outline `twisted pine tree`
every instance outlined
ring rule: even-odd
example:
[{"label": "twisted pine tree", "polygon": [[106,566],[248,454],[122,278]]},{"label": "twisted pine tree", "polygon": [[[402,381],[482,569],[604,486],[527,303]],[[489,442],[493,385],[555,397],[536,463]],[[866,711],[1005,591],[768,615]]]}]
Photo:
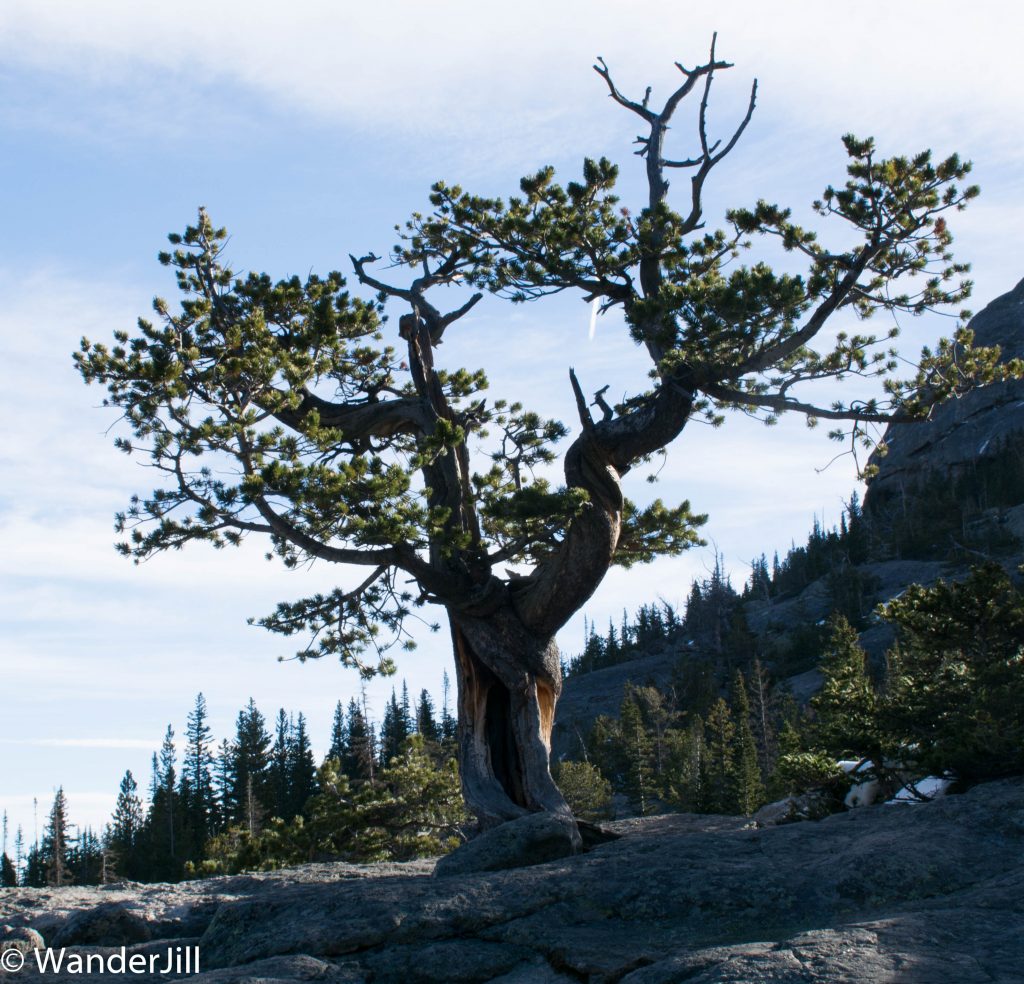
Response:
[{"label": "twisted pine tree", "polygon": [[[548,167],[521,180],[521,193],[507,201],[483,198],[442,182],[433,187],[430,211],[408,221],[387,274],[374,273],[375,256],[350,257],[358,282],[376,292],[369,302],[350,295],[340,272],[273,282],[265,275],[233,276],[222,256],[226,235],[204,213],[159,259],[174,270],[184,297],[178,310],[156,299],[156,317],[108,347],[84,341],[75,359],[85,381],[102,383],[133,434],[116,442],[126,452],[145,450],[164,484],[119,516],[123,552],[137,560],[196,540],[228,545],[261,534],[289,567],[315,559],[363,571],[345,587],[281,605],[259,623],[274,632],[305,637],[302,657],[334,655],[368,673],[392,670],[389,646],[413,647],[408,624],[416,606],[433,602],[447,613],[458,673],[459,759],[466,801],[490,825],[534,810],[567,811],[549,772],[549,739],[561,682],[555,634],[594,592],[612,564],[631,565],[696,544],[701,521],[686,504],[637,506],[622,496],[622,476],[678,438],[690,420],[737,411],[773,420],[786,410],[837,423],[836,439],[866,440],[869,425],[925,417],[935,402],[1016,371],[997,364],[998,350],[973,348],[966,328],[923,353],[913,378],[895,380],[891,336],[822,332],[835,314],[921,311],[959,303],[970,294],[964,265],[953,261],[945,215],[964,207],[978,189],[959,185],[971,168],[955,155],[935,164],[929,153],[880,159],[871,140],[843,139],[850,159],[845,185],[827,189],[814,210],[838,231],[833,246],[791,221],[789,211],[765,202],[728,212],[724,229],[706,231],[701,197],[708,177],[738,142],[755,108],[756,82],[744,117],[729,137],[715,141],[709,133],[708,97],[715,76],[729,67],[712,47],[708,61],[691,69],[678,64],[679,82],[660,109],[622,94],[602,59],[595,67],[615,102],[638,118],[648,200],[633,214],[613,194],[618,169],[605,159],[584,161],[582,178],[561,185]],[[540,475],[569,429],[513,403],[484,401],[484,372],[436,364],[437,347],[482,296],[458,296],[446,313],[437,295],[468,286],[520,302],[573,290],[603,310],[620,308],[633,338],[650,362],[651,387],[611,406],[600,391],[589,404],[575,373],[568,371],[580,423],[562,458],[564,478],[557,486]],[[883,396],[822,405],[804,394],[810,385],[849,376],[884,377]],[[665,139],[678,106],[691,94],[699,100],[693,156],[669,157]],[[805,261],[806,275],[777,274],[767,262],[730,262],[762,236]],[[690,175],[680,211],[670,202],[668,174]],[[403,311],[389,343],[381,316],[386,304]]]}]

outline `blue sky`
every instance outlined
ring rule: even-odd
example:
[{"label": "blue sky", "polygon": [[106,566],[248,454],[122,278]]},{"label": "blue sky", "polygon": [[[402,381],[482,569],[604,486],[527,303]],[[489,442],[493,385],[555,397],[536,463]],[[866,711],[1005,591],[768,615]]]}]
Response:
[{"label": "blue sky", "polygon": [[[174,295],[173,281],[154,259],[168,232],[182,229],[202,204],[233,233],[229,254],[235,270],[264,269],[276,276],[346,267],[348,252],[387,251],[393,231],[441,176],[490,195],[514,192],[519,176],[548,162],[573,175],[583,155],[605,154],[623,165],[623,197],[629,205],[639,190],[631,118],[612,104],[590,66],[602,54],[624,89],[664,96],[678,77],[672,62],[698,62],[717,28],[720,54],[737,64],[718,81],[710,109],[722,133],[742,114],[751,78],[760,78],[758,109],[743,141],[708,186],[707,215],[766,196],[803,214],[826,183],[842,181],[841,133],[874,134],[883,153],[958,150],[974,161],[983,197],[952,225],[958,256],[974,262],[976,309],[1024,276],[1018,257],[1024,211],[1019,114],[1024,75],[1016,48],[1023,17],[1004,5],[908,4],[733,3],[713,13],[675,3],[525,3],[513,8],[464,3],[382,5],[376,12],[297,0],[287,4],[5,1],[0,10],[0,161],[6,235],[0,239],[0,405],[6,425],[0,448],[0,675],[5,707],[0,723],[0,804],[31,838],[33,796],[44,817],[57,784],[65,785],[74,822],[99,825],[108,813],[125,767],[145,785],[150,755],[170,722],[180,734],[196,691],[205,692],[217,737],[229,736],[237,709],[252,695],[270,720],[280,706],[307,714],[318,751],[323,751],[333,704],[357,692],[356,678],[335,664],[277,663],[290,649],[244,620],[349,574],[320,569],[290,574],[263,561],[260,545],[217,554],[200,547],[134,567],[113,553],[111,519],[133,493],[151,489],[151,476],[111,448],[113,416],[75,375],[69,358],[82,334],[101,341],[147,312],[153,294]],[[692,426],[673,449],[653,493],[711,513],[706,531],[740,584],[751,557],[801,541],[816,514],[831,525],[855,484],[853,462],[844,457],[822,472],[836,448],[796,419],[774,429],[737,419],[718,431]],[[487,367],[495,395],[510,395],[572,423],[566,368],[575,365],[586,387],[628,388],[647,369],[614,317],[602,318],[588,343],[589,309],[577,298],[522,307],[486,302],[444,343],[444,364]],[[676,604],[714,561],[710,548],[609,577],[586,611],[598,622],[660,596]],[[401,662],[398,677],[438,694],[448,657],[443,633]],[[908,354],[952,326],[928,318],[903,324]],[[565,651],[577,650],[583,614],[560,637]],[[685,151],[690,134],[681,121],[673,135]],[[639,499],[653,491],[639,481],[628,492]],[[393,683],[370,686],[378,702]]]}]

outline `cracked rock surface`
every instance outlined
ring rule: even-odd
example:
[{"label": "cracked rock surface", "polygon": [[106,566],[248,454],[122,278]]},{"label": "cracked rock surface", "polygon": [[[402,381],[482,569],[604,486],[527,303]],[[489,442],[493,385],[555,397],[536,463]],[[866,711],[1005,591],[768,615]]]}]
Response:
[{"label": "cracked rock surface", "polygon": [[[927,804],[872,807],[807,823],[760,828],[746,818],[670,815],[614,823],[620,838],[580,855],[513,870],[433,878],[431,862],[374,866],[316,864],[269,874],[160,886],[122,885],[88,889],[9,889],[0,894],[0,925],[11,934],[32,928],[51,941],[82,939],[65,953],[110,954],[120,926],[128,952],[153,954],[174,946],[199,945],[202,984],[311,981],[346,982],[666,982],[905,982],[923,984],[1024,981],[1024,779],[984,784],[964,794]],[[30,960],[17,980],[83,980],[82,975],[38,975]],[[132,976],[139,981],[176,980],[174,973]],[[150,939],[138,940],[143,924]]]}]

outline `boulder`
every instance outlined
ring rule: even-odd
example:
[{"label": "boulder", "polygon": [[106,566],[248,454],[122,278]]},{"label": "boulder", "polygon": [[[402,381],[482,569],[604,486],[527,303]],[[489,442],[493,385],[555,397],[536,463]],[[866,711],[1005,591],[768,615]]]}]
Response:
[{"label": "boulder", "polygon": [[529,814],[486,831],[439,860],[434,873],[436,877],[445,877],[520,868],[569,857],[577,852],[581,844],[579,832],[571,818],[544,812]]},{"label": "boulder", "polygon": [[0,926],[0,953],[11,950],[26,954],[45,947],[45,943],[41,934],[35,930],[27,927],[13,927],[9,925]]},{"label": "boulder", "polygon": [[834,812],[834,800],[826,792],[815,790],[796,795],[792,795],[765,805],[753,814],[751,819],[759,826],[774,826],[810,820],[819,820]]},{"label": "boulder", "polygon": [[106,902],[86,911],[74,914],[52,938],[51,947],[58,948],[85,945],[116,947],[146,942],[152,938],[152,932],[149,925],[142,917],[118,902]]}]

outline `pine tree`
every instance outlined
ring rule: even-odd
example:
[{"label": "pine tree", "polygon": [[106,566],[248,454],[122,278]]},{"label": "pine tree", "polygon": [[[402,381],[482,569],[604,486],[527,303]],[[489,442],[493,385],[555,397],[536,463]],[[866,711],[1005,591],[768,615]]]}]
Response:
[{"label": "pine tree", "polygon": [[130,879],[139,879],[143,874],[141,853],[144,824],[143,808],[137,793],[137,784],[130,770],[125,773],[121,782],[107,841],[116,861],[117,868],[124,877]]},{"label": "pine tree", "polygon": [[621,788],[641,816],[647,815],[652,805],[651,800],[654,786],[654,767],[652,761],[652,744],[644,723],[639,704],[631,688],[628,687],[620,708],[619,729],[621,745],[622,767]]},{"label": "pine tree", "polygon": [[0,858],[0,887],[16,887],[18,884],[18,875],[14,864],[5,850]]},{"label": "pine tree", "polygon": [[348,735],[344,708],[341,699],[336,703],[332,724],[330,742],[326,758],[342,760],[348,741]]},{"label": "pine tree", "polygon": [[222,739],[214,760],[212,781],[214,796],[214,829],[218,831],[225,829],[234,813],[232,802],[232,793],[236,784],[234,774],[236,755],[233,747],[227,739]]},{"label": "pine tree", "polygon": [[662,778],[662,789],[665,800],[676,809],[687,812],[708,813],[708,758],[705,743],[705,732],[703,719],[695,713],[686,729],[673,731],[670,736],[665,773]]},{"label": "pine tree", "polygon": [[770,676],[759,658],[755,658],[750,670],[748,689],[752,723],[762,776],[771,775],[777,755],[776,711]]},{"label": "pine tree", "polygon": [[216,808],[212,776],[214,760],[211,732],[204,695],[199,693],[187,718],[186,733],[186,745],[182,769],[182,791],[188,793],[182,797],[183,819],[186,840],[185,853],[192,858],[198,858],[214,827]]},{"label": "pine tree", "polygon": [[304,813],[306,803],[316,791],[316,779],[317,767],[308,734],[305,716],[300,712],[290,735],[288,747],[288,791],[289,799],[286,820]]},{"label": "pine tree", "polygon": [[24,871],[22,879],[22,884],[29,887],[45,887],[47,883],[47,863],[42,844],[36,843],[31,846],[26,854]]},{"label": "pine tree", "polygon": [[450,680],[447,671],[444,671],[442,685],[442,709],[440,729],[442,745],[446,748],[453,749],[457,738],[457,723],[455,718],[451,713],[449,703]]},{"label": "pine tree", "polygon": [[154,756],[154,774],[150,808],[146,824],[149,844],[147,871],[151,880],[178,880],[185,859],[182,855],[181,834],[183,821],[176,769],[177,756],[172,725],[168,725],[158,756]]},{"label": "pine tree", "polygon": [[739,813],[749,816],[765,802],[765,791],[759,761],[757,746],[751,722],[751,712],[747,694],[747,685],[742,673],[737,669],[733,685],[732,706],[736,723],[735,774],[736,807]]},{"label": "pine tree", "polygon": [[554,777],[571,808],[575,816],[592,821],[610,818],[612,814],[612,785],[591,762],[576,762],[565,760],[557,764]]},{"label": "pine tree", "polygon": [[374,738],[363,711],[353,697],[349,703],[347,717],[347,745],[342,760],[342,770],[351,780],[373,780],[376,753]]},{"label": "pine tree", "polygon": [[965,781],[976,781],[1024,772],[1024,594],[998,564],[976,566],[963,581],[949,583],[941,581],[929,587],[913,586],[886,606],[883,616],[896,626],[898,645],[889,657],[889,671],[879,719],[888,753],[931,772],[953,771]]},{"label": "pine tree", "polygon": [[273,802],[269,774],[271,737],[267,731],[265,719],[251,697],[246,708],[239,712],[232,750],[234,759],[231,771],[232,786],[231,795],[232,814],[230,820],[255,834]]},{"label": "pine tree", "polygon": [[59,887],[69,884],[72,879],[70,865],[68,834],[67,803],[62,786],[57,789],[45,832],[41,852],[45,869],[45,880],[47,885]]},{"label": "pine tree", "polygon": [[709,813],[735,813],[737,808],[736,783],[735,742],[736,728],[730,708],[724,699],[720,698],[711,706],[705,721],[705,743],[707,759],[705,805]]},{"label": "pine tree", "polygon": [[91,885],[103,883],[103,849],[99,839],[89,826],[75,836],[69,852],[69,866],[72,882],[79,885]]},{"label": "pine tree", "polygon": [[843,615],[834,615],[829,622],[830,636],[820,664],[823,680],[821,689],[810,701],[817,716],[816,731],[820,744],[834,756],[851,755],[879,760],[881,754],[877,718],[878,706],[877,697],[867,669],[867,657],[860,645],[857,633]]},{"label": "pine tree", "polygon": [[403,729],[406,737],[410,736],[415,730],[415,722],[413,714],[406,679],[402,680],[402,694],[400,704],[401,720]]},{"label": "pine tree", "polygon": [[416,709],[416,732],[422,736],[428,747],[439,743],[441,736],[441,732],[435,719],[433,702],[428,691],[424,687],[420,694]]},{"label": "pine tree", "polygon": [[16,833],[15,840],[15,867],[19,883],[23,883],[22,877],[24,869],[25,857],[25,846],[23,829],[19,823]]},{"label": "pine tree", "polygon": [[275,735],[268,768],[270,799],[268,806],[272,815],[287,821],[294,815],[291,810],[290,769],[290,746],[292,738],[292,725],[284,709],[280,707],[275,724]]},{"label": "pine tree", "polygon": [[394,758],[401,754],[404,744],[410,733],[407,724],[407,717],[402,705],[398,701],[394,688],[389,701],[386,705],[380,731],[380,766],[385,766]]}]

